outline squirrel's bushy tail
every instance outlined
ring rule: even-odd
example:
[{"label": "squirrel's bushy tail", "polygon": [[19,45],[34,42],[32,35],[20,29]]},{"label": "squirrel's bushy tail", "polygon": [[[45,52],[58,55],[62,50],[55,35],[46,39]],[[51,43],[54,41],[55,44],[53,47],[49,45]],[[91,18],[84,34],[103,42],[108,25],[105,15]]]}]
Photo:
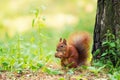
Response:
[{"label": "squirrel's bushy tail", "polygon": [[[72,45],[77,49],[78,53],[84,55],[83,57],[85,57],[86,54],[87,55],[90,50],[90,46],[91,38],[89,34],[90,33],[84,32],[77,32],[72,34],[71,34],[68,40],[68,42],[71,46]],[[81,55],[81,57],[82,57],[82,56]],[[88,56],[86,56],[86,57],[87,57]]]}]

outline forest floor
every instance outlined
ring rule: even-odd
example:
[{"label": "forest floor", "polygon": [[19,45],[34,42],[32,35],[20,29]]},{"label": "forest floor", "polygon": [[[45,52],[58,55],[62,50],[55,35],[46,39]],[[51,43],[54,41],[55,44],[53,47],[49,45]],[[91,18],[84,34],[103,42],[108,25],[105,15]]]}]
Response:
[{"label": "forest floor", "polygon": [[41,69],[37,71],[34,72],[29,70],[26,70],[21,73],[11,72],[5,71],[1,72],[0,76],[0,80],[108,80],[109,78],[107,74],[104,74],[106,73],[102,71],[101,73],[101,71],[98,73],[93,72],[87,69],[78,69],[72,72],[73,71],[69,71],[69,72],[68,74],[68,70],[63,69],[59,66],[58,65],[56,66],[57,65],[54,66],[53,64],[52,68],[55,69],[59,68],[59,70],[63,73],[59,74],[49,74],[44,72],[43,73]]},{"label": "forest floor", "polygon": [[23,74],[18,74],[7,72],[2,73],[0,76],[0,80],[108,80],[108,78],[106,74],[99,73],[98,75],[93,75],[95,74],[86,71],[84,72],[75,71],[73,75],[67,74],[66,73],[57,75],[49,75],[45,73],[39,72],[35,73],[31,72],[27,72]]}]

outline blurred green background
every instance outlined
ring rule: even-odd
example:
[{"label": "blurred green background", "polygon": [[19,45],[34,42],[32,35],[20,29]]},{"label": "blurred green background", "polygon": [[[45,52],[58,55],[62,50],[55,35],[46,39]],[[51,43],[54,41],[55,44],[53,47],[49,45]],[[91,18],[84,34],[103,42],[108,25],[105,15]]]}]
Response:
[{"label": "blurred green background", "polygon": [[0,34],[1,38],[7,33],[10,37],[15,35],[17,33],[15,32],[20,33],[30,31],[28,30],[32,29],[31,22],[32,24],[32,19],[34,18],[33,11],[35,9],[41,9],[41,11],[40,13],[45,19],[46,28],[50,28],[54,31],[61,32],[66,29],[67,31],[70,30],[83,30],[88,31],[92,33],[93,31],[94,23],[95,19],[96,5],[96,0],[1,0],[0,5]]},{"label": "blurred green background", "polygon": [[[53,55],[54,55],[55,51],[56,45],[60,37],[67,38],[68,38],[69,34],[70,34],[76,31],[86,31],[90,33],[92,36],[94,27],[95,20],[97,0],[1,0],[0,3],[0,60],[1,58],[0,65],[2,65],[1,69],[10,69],[15,68],[13,69],[26,68],[36,68],[35,64],[36,65],[42,65],[40,64],[41,62],[39,61],[43,61],[43,64],[47,62],[57,61],[56,60]],[[19,66],[15,67],[15,66],[19,64]],[[11,68],[7,67],[9,66],[13,67]]]}]

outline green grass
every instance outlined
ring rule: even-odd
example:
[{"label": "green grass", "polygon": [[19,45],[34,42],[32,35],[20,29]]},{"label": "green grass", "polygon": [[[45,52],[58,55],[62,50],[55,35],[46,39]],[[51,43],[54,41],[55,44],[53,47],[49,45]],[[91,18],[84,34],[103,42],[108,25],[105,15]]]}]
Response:
[{"label": "green grass", "polygon": [[[1,68],[0,69],[3,70],[8,70],[13,71],[11,70],[26,69],[36,69],[43,66],[44,65],[45,65],[44,63],[48,62],[50,58],[54,55],[54,52],[48,50],[46,46],[47,46],[47,44],[45,40],[48,40],[42,37],[39,37],[39,33],[37,33],[37,31],[33,30],[35,31],[31,31],[29,35],[29,33],[27,34],[18,34],[13,38],[12,39],[7,37],[6,40],[0,41],[1,46],[0,47],[0,64]],[[43,39],[40,39],[41,38]],[[43,50],[44,49],[46,50]]]}]

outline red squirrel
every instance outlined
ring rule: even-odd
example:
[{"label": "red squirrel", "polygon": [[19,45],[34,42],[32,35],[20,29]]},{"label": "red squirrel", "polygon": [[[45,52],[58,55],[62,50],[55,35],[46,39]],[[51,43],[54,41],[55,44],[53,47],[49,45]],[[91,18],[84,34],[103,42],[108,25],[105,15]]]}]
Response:
[{"label": "red squirrel", "polygon": [[59,42],[56,49],[57,53],[56,51],[55,56],[56,57],[61,59],[61,65],[65,67],[68,66],[70,68],[75,68],[80,65],[89,65],[88,61],[87,60],[88,56],[89,58],[90,52],[90,41],[91,43],[90,39],[91,41],[90,35],[86,32],[76,32],[78,33],[74,33],[71,35],[70,36],[68,40],[68,41],[65,39],[60,38]]}]

